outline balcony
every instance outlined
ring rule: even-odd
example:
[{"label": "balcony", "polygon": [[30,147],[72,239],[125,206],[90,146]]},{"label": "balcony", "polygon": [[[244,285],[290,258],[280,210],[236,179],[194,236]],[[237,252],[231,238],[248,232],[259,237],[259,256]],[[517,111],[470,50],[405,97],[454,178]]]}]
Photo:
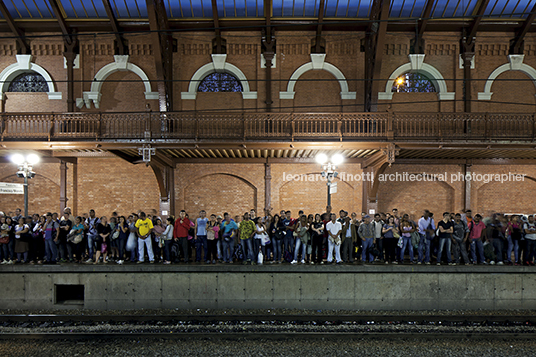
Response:
[{"label": "balcony", "polygon": [[382,142],[386,141],[407,142],[432,141],[501,141],[522,142],[533,141],[535,137],[535,114],[462,113],[248,113],[143,112],[139,113],[127,112],[115,113],[6,113],[1,115],[1,141],[97,141],[160,140],[185,142],[190,141],[257,141],[359,141]]}]

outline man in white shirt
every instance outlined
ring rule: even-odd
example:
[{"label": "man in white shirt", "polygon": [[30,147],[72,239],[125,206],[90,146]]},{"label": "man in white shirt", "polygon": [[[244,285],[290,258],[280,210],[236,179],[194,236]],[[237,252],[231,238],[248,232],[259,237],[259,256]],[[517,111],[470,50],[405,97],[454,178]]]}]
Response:
[{"label": "man in white shirt", "polygon": [[328,252],[327,261],[332,264],[333,258],[333,249],[335,249],[336,264],[341,264],[342,262],[340,255],[340,247],[341,243],[340,234],[342,230],[342,226],[341,223],[336,221],[336,214],[331,213],[331,221],[326,224],[326,229],[328,233]]}]

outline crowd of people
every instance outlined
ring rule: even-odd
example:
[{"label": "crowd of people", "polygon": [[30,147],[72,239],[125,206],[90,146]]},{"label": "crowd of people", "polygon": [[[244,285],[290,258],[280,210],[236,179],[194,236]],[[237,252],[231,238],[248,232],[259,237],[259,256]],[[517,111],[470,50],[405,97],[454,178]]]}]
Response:
[{"label": "crowd of people", "polygon": [[324,214],[307,214],[299,210],[297,218],[292,218],[292,212],[285,211],[272,215],[268,211],[260,218],[253,209],[240,216],[208,214],[203,210],[193,219],[183,209],[177,217],[160,218],[155,209],[148,214],[142,211],[121,217],[115,212],[110,216],[97,217],[93,209],[82,216],[73,217],[70,208],[65,208],[61,219],[57,213],[24,217],[19,209],[9,214],[0,213],[0,264],[28,263],[33,264],[79,263],[93,264],[158,262],[164,264],[197,262],[231,264],[235,263],[250,264],[355,264],[464,264],[533,265],[536,253],[536,224],[533,216],[494,214],[485,218],[468,210],[462,213],[445,212],[436,221],[433,213],[427,210],[415,221],[407,214],[399,215],[396,208],[389,213],[361,214],[339,211],[338,215],[328,206]]}]

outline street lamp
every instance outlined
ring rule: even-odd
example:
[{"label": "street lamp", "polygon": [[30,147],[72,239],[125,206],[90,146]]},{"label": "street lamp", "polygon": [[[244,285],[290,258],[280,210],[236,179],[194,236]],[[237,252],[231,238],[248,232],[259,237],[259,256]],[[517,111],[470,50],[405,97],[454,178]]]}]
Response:
[{"label": "street lamp", "polygon": [[21,154],[15,154],[11,156],[11,161],[18,166],[17,176],[20,178],[24,178],[24,214],[26,218],[28,215],[28,179],[35,177],[35,172],[32,171],[32,166],[38,163],[40,159],[36,154],[30,154],[25,157]]},{"label": "street lamp", "polygon": [[322,167],[322,177],[327,178],[327,205],[331,207],[331,192],[332,180],[338,176],[338,172],[335,171],[337,166],[343,163],[344,157],[340,154],[336,154],[331,157],[331,160],[329,160],[326,154],[321,153],[316,156],[316,160]]}]

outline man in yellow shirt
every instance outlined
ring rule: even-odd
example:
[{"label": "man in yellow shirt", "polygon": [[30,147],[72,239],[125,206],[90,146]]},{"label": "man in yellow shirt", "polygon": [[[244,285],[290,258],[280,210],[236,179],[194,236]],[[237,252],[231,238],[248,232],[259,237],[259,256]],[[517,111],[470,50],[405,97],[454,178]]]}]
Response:
[{"label": "man in yellow shirt", "polygon": [[153,225],[151,220],[147,218],[145,212],[140,212],[139,219],[135,222],[136,231],[138,238],[138,245],[139,259],[137,263],[140,264],[144,262],[144,256],[145,258],[144,249],[145,244],[147,248],[147,253],[151,264],[155,263],[154,262],[154,256],[152,248],[151,233],[153,229]]}]

